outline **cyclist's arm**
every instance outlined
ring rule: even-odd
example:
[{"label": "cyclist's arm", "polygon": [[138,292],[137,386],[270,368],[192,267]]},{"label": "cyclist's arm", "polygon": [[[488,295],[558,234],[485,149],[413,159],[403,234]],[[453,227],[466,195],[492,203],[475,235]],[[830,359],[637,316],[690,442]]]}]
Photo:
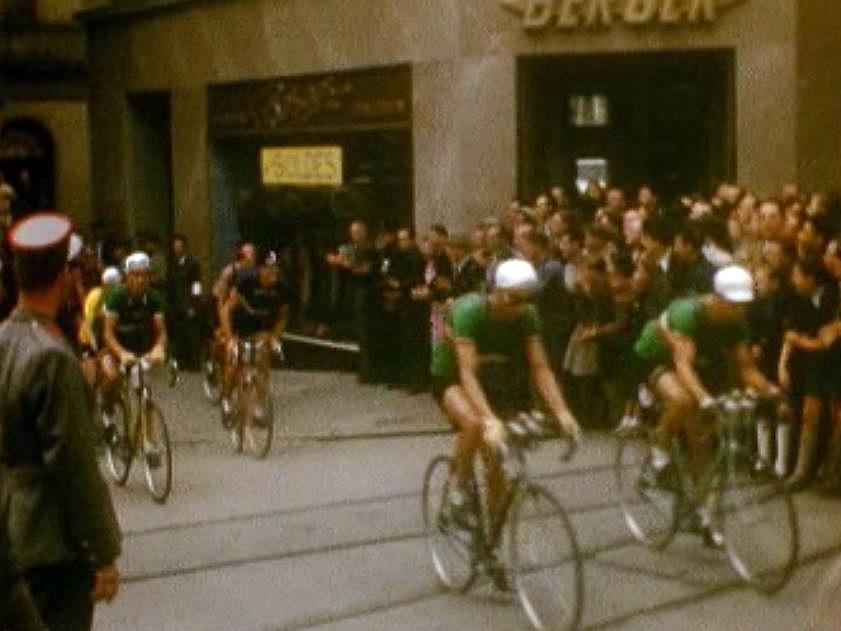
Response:
[{"label": "cyclist's arm", "polygon": [[547,359],[542,343],[538,335],[532,335],[526,341],[526,353],[530,368],[533,382],[540,396],[550,411],[568,434],[576,436],[579,432],[578,426],[561,392]]},{"label": "cyclist's arm", "polygon": [[789,331],[786,335],[786,342],[793,348],[809,351],[824,350],[826,346],[819,337],[813,337],[793,331]]},{"label": "cyclist's arm", "polygon": [[711,400],[711,396],[702,383],[694,366],[696,351],[694,341],[690,338],[671,331],[667,331],[661,327],[661,330],[666,337],[672,356],[677,376],[683,385],[688,389],[699,404],[704,406]]},{"label": "cyclist's arm", "polygon": [[104,329],[103,338],[107,349],[123,362],[133,355],[120,344],[115,333],[115,328],[119,318],[116,314],[106,311],[104,315]]},{"label": "cyclist's arm", "polygon": [[483,420],[496,420],[496,416],[490,406],[478,378],[479,358],[475,343],[470,338],[456,338],[455,347],[461,385],[474,407],[480,414]]},{"label": "cyclist's arm", "polygon": [[97,348],[98,345],[92,328],[88,321],[83,319],[80,325],[78,336],[78,340],[80,344],[90,346],[95,351],[99,350]]},{"label": "cyclist's arm", "polygon": [[155,331],[155,341],[151,350],[147,355],[149,359],[155,362],[162,362],[165,356],[167,341],[167,334],[164,316],[162,313],[155,313],[153,317],[153,327]]},{"label": "cyclist's arm", "polygon": [[779,393],[779,388],[770,381],[765,376],[759,369],[750,347],[746,344],[741,344],[733,351],[737,364],[742,382],[745,386],[754,390],[761,395],[766,397],[777,396]]}]

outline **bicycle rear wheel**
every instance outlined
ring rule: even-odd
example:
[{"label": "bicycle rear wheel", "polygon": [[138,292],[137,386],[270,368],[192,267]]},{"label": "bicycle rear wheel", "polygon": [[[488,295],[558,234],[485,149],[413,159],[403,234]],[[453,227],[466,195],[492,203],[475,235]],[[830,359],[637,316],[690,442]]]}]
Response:
[{"label": "bicycle rear wheel", "polygon": [[743,451],[737,451],[729,456],[726,479],[722,485],[717,506],[717,520],[723,536],[725,550],[733,568],[746,583],[761,592],[771,594],[782,588],[790,578],[797,563],[799,551],[799,529],[796,511],[792,497],[783,483],[770,473],[757,472],[755,465],[757,460]]},{"label": "bicycle rear wheel", "polygon": [[636,540],[651,548],[660,549],[668,546],[678,529],[678,497],[674,489],[664,485],[657,478],[657,472],[652,462],[652,437],[649,431],[643,428],[621,438],[618,447],[614,470],[621,510],[625,521],[631,533]]},{"label": "bicycle rear wheel", "polygon": [[430,464],[425,473],[422,497],[422,507],[427,543],[435,571],[440,581],[447,589],[457,592],[466,592],[473,584],[477,575],[477,569],[472,555],[473,534],[454,523],[449,514],[448,507],[449,485],[452,460],[445,456],[437,456]]},{"label": "bicycle rear wheel", "polygon": [[244,439],[250,450],[257,459],[264,459],[270,450],[274,433],[274,405],[270,391],[265,386],[259,385],[251,390],[252,400],[250,404],[250,421],[244,425]]},{"label": "bicycle rear wheel", "polygon": [[531,624],[538,630],[568,631],[577,628],[580,622],[584,600],[583,568],[575,534],[568,516],[552,493],[543,487],[531,484],[519,490],[511,510],[510,548],[513,582],[520,602]]},{"label": "bicycle rear wheel", "polygon": [[112,414],[108,415],[101,408],[100,413],[105,445],[106,460],[109,472],[117,485],[122,486],[126,484],[130,473],[134,452],[130,429],[131,418],[128,404],[124,397],[120,396],[114,404]]},{"label": "bicycle rear wheel", "polygon": [[153,402],[148,402],[145,412],[146,431],[141,433],[141,450],[147,487],[155,502],[162,504],[166,502],[170,494],[172,486],[172,451],[167,427],[160,409]]}]

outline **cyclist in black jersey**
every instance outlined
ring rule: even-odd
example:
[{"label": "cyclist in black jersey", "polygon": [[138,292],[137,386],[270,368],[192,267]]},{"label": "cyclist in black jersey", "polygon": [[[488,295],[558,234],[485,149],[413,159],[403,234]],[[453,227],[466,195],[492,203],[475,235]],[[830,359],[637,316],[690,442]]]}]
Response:
[{"label": "cyclist in black jersey", "polygon": [[[230,403],[227,395],[235,382],[237,369],[234,353],[237,339],[243,337],[254,338],[276,345],[285,328],[292,296],[291,291],[287,285],[281,281],[275,252],[269,252],[263,259],[258,268],[243,271],[238,275],[228,298],[221,311],[221,336],[227,345],[227,362],[223,387],[223,409],[230,408]],[[261,370],[268,371],[270,355],[266,354],[261,359]]]}]

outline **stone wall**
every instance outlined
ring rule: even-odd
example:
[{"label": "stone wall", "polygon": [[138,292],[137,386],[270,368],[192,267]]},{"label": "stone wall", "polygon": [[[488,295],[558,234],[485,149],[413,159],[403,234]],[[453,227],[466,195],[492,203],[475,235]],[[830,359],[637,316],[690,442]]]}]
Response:
[{"label": "stone wall", "polygon": [[73,101],[63,102],[13,102],[6,105],[0,112],[0,126],[6,121],[17,118],[28,118],[36,120],[52,133],[55,142],[56,204],[58,209],[68,213],[79,226],[87,227],[92,217],[90,146],[88,111],[86,103]]},{"label": "stone wall", "polygon": [[37,9],[38,19],[44,22],[53,23],[63,23],[72,22],[75,14],[83,8],[83,4],[82,0],[38,0]]},{"label": "stone wall", "polygon": [[[765,194],[798,174],[797,121],[797,3],[787,0],[748,0],[720,17],[718,23],[692,28],[653,26],[567,33],[554,30],[539,34],[525,33],[519,17],[501,7],[497,0],[229,0],[93,22],[90,28],[94,149],[98,207],[128,208],[126,165],[129,137],[124,121],[126,93],[165,90],[173,94],[173,157],[176,229],[192,228],[200,235],[210,227],[210,161],[206,140],[206,87],[210,84],[407,63],[414,65],[415,221],[420,228],[437,219],[462,228],[504,204],[516,191],[517,120],[516,59],[521,55],[735,48],[737,171],[739,179]],[[212,245],[199,255],[208,262]]]},{"label": "stone wall", "polygon": [[799,131],[799,180],[805,188],[841,190],[841,79],[841,36],[841,12],[837,0],[799,0],[799,10],[798,103]]}]

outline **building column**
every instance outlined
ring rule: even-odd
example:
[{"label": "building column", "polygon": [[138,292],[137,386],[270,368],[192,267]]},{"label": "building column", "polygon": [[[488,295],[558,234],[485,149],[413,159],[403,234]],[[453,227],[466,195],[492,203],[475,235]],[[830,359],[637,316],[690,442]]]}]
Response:
[{"label": "building column", "polygon": [[516,59],[510,53],[488,56],[439,61],[416,65],[413,69],[414,124],[413,129],[415,197],[415,224],[419,231],[426,230],[431,223],[440,222],[452,230],[467,231],[477,222],[492,214],[497,215],[515,194],[517,169],[517,120]]},{"label": "building column", "polygon": [[174,230],[187,236],[191,253],[202,266],[203,273],[207,282],[212,257],[214,238],[214,227],[211,212],[209,185],[209,159],[207,137],[207,91],[204,86],[198,86],[173,90],[171,100],[172,176],[173,182]]}]

